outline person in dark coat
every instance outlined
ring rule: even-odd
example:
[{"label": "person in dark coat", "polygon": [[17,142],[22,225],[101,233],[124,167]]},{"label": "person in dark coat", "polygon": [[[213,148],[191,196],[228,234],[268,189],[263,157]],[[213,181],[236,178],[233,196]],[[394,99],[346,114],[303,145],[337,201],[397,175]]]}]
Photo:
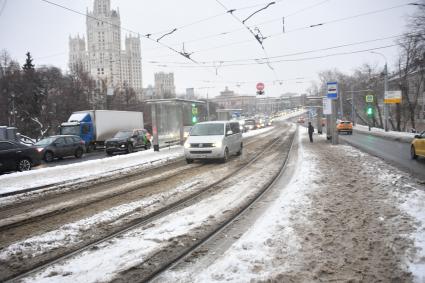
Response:
[{"label": "person in dark coat", "polygon": [[312,122],[308,122],[308,133],[310,141],[311,142],[313,142],[313,138],[314,128],[311,123]]}]

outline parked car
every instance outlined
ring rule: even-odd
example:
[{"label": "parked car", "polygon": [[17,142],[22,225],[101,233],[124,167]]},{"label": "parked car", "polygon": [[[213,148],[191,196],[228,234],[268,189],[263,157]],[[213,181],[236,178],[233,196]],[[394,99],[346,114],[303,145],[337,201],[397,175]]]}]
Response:
[{"label": "parked car", "polygon": [[302,124],[306,122],[305,121],[304,117],[299,117],[297,121],[297,122]]},{"label": "parked car", "polygon": [[123,153],[121,152],[130,153],[136,149],[143,148],[148,150],[151,146],[151,142],[148,138],[146,133],[147,131],[143,129],[137,129],[133,130],[126,130],[120,131],[115,134],[113,138],[106,140],[105,144],[106,150],[107,155],[112,155],[115,153]]},{"label": "parked car", "polygon": [[35,147],[25,145],[21,143],[13,141],[0,141],[0,172],[15,171],[25,171],[29,170],[33,167],[39,165],[41,162],[41,157],[39,153]]},{"label": "parked car", "polygon": [[192,163],[196,159],[219,159],[225,162],[228,160],[230,155],[241,155],[243,147],[242,136],[239,123],[238,122],[222,121],[216,121],[212,122],[205,122],[199,123],[193,126],[187,139],[184,145],[185,157],[188,164]]},{"label": "parked car", "polygon": [[419,156],[425,157],[425,131],[420,134],[415,136],[412,142],[411,143],[411,157],[412,159],[416,159]]},{"label": "parked car", "polygon": [[85,150],[85,142],[79,136],[73,135],[57,135],[55,136],[51,136],[38,141],[35,145],[42,157],[46,162],[50,162],[57,158],[61,158],[70,156],[74,156],[77,158],[81,158]]},{"label": "parked car", "polygon": [[337,130],[338,134],[344,132],[352,136],[353,128],[352,122],[348,121],[339,121],[337,124]]}]

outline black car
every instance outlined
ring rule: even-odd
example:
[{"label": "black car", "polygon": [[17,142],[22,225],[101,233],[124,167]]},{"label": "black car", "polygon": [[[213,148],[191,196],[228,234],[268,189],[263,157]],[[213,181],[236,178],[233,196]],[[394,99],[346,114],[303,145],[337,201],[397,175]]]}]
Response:
[{"label": "black car", "polygon": [[105,141],[106,152],[108,155],[112,155],[117,152],[121,152],[130,153],[139,148],[149,149],[152,146],[144,131],[142,130],[126,130],[124,131],[120,131],[116,133],[114,137]]},{"label": "black car", "polygon": [[41,140],[34,145],[40,153],[43,158],[46,162],[50,162],[54,160],[54,158],[61,158],[69,156],[74,156],[77,158],[81,158],[84,152],[85,148],[85,143],[79,136],[71,135],[58,135],[48,137]]},{"label": "black car", "polygon": [[29,170],[33,167],[39,165],[41,162],[41,157],[39,153],[36,148],[22,144],[18,142],[12,141],[0,141],[0,172],[13,171],[25,171]]}]

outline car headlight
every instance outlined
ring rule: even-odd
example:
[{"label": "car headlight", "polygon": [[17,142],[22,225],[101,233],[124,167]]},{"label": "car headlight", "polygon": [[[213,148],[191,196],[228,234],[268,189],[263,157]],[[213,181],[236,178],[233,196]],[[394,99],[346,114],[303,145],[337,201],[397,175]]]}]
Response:
[{"label": "car headlight", "polygon": [[37,148],[35,149],[39,152],[41,152],[45,149],[43,148]]},{"label": "car headlight", "polygon": [[217,147],[218,148],[222,147],[222,143],[220,140],[219,142],[213,143],[213,147]]},{"label": "car headlight", "polygon": [[184,145],[185,148],[190,148],[190,143],[189,142],[185,142]]},{"label": "car headlight", "polygon": [[125,148],[125,146],[127,145],[123,144],[119,147],[124,148]]}]

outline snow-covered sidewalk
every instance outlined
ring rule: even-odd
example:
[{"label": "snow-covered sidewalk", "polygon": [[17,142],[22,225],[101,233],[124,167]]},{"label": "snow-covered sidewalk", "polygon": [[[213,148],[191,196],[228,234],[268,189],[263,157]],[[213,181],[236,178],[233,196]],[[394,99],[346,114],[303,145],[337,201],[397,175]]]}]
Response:
[{"label": "snow-covered sidewalk", "polygon": [[425,202],[425,186],[404,173],[376,158],[344,145],[333,146],[326,142],[324,137],[315,137],[315,142],[311,144],[307,141],[305,129],[300,128],[302,145],[299,151],[298,169],[290,184],[283,188],[280,196],[254,225],[221,256],[207,268],[200,267],[195,264],[166,274],[160,280],[167,282],[309,282],[425,282],[425,213],[423,209]]}]

